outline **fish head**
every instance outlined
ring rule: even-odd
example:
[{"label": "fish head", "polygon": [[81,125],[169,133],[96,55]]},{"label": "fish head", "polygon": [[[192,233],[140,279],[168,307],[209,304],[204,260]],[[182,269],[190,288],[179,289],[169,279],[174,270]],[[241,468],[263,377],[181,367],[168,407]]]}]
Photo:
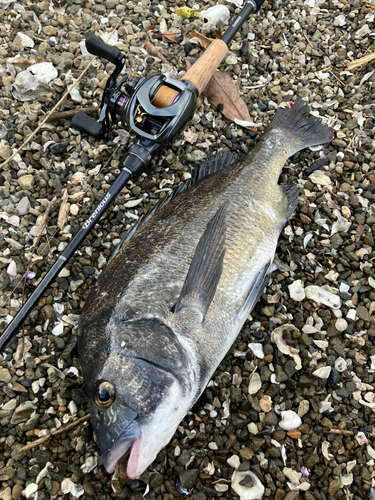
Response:
[{"label": "fish head", "polygon": [[[111,335],[102,336],[93,352],[89,336],[86,344],[80,357],[86,388],[88,394],[92,423],[103,460],[103,464],[108,472],[113,472],[121,460],[128,456],[127,475],[132,479],[138,477],[154,460],[157,454],[170,440],[180,422],[190,407],[194,396],[193,378],[184,351],[168,328],[157,320],[147,320],[132,323],[118,322],[107,326],[106,331],[111,330]],[[86,336],[81,332],[80,345]]]}]

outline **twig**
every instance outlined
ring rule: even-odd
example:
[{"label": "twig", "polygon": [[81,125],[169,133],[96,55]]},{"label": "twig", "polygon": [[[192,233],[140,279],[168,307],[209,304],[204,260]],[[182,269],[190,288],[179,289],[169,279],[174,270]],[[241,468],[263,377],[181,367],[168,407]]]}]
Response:
[{"label": "twig", "polygon": [[374,59],[375,59],[375,52],[371,54],[370,54],[359,59],[355,61],[351,62],[347,64],[347,69],[350,71],[361,65],[366,64]]},{"label": "twig", "polygon": [[89,414],[82,417],[75,421],[68,424],[64,425],[55,431],[26,445],[18,450],[18,453],[22,453],[27,451],[37,446],[42,444],[50,439],[55,436],[65,432],[75,427],[81,423],[87,421],[91,418]]},{"label": "twig", "polygon": [[155,57],[158,57],[160,60],[166,64],[171,65],[171,64],[159,51],[156,47],[156,46],[151,43],[152,42],[147,41],[144,46],[147,51],[151,55]]},{"label": "twig", "polygon": [[46,121],[49,122],[62,119],[66,119],[71,118],[77,114],[78,112],[83,111],[87,114],[92,114],[98,111],[100,109],[96,107],[89,107],[87,108],[75,109],[67,111],[61,112],[57,112],[52,114],[48,114],[48,116]]},{"label": "twig", "polygon": [[354,433],[353,431],[337,429],[324,429],[324,432],[330,434],[345,435],[350,436],[354,435]]},{"label": "twig", "polygon": [[313,45],[310,41],[307,36],[303,31],[302,33],[303,35],[310,46],[312,48],[314,48]]},{"label": "twig", "polygon": [[375,9],[375,6],[371,5],[367,3],[366,5],[365,3],[365,7]]},{"label": "twig", "polygon": [[328,71],[341,85],[345,87],[345,84],[334,74],[332,70],[328,70]]},{"label": "twig", "polygon": [[[69,94],[82,78],[91,66],[96,59],[95,56],[89,63],[86,68],[85,68],[77,79],[70,87],[63,96],[48,114],[42,121],[32,134],[27,137],[27,138],[19,148],[4,162],[0,165],[3,169],[10,161],[14,159],[17,154],[30,142],[39,131],[43,125],[47,122],[50,116],[54,113]],[[122,17],[112,31],[107,40],[109,40],[117,28],[120,23],[122,23],[123,19]]]}]

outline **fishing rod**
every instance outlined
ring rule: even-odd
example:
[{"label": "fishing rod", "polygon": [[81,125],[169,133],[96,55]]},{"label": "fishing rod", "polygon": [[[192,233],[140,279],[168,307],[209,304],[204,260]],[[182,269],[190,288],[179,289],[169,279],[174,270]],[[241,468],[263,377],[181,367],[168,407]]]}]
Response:
[{"label": "fishing rod", "polygon": [[107,60],[115,65],[115,69],[108,79],[103,95],[98,122],[81,111],[72,120],[73,127],[98,139],[108,139],[110,128],[110,116],[115,124],[119,116],[123,125],[137,135],[133,144],[120,160],[120,173],[100,202],[27,300],[0,336],[0,349],[19,329],[43,293],[53,281],[112,203],[131,177],[139,177],[150,165],[153,158],[162,144],[171,141],[182,131],[193,116],[197,100],[228,51],[228,45],[250,14],[256,13],[261,7],[265,0],[248,0],[234,21],[220,39],[214,39],[199,59],[190,67],[181,80],[172,79],[160,74],[149,77],[129,77],[126,73],[118,82],[117,79],[125,64],[125,57],[118,49],[107,44],[91,33],[86,39],[87,50],[92,54]]}]

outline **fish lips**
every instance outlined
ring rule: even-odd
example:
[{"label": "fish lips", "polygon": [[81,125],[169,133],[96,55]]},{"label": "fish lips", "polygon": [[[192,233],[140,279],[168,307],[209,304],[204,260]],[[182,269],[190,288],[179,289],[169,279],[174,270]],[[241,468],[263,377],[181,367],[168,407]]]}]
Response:
[{"label": "fish lips", "polygon": [[136,449],[138,449],[141,437],[141,431],[137,422],[132,422],[116,440],[108,446],[108,442],[106,439],[102,440],[98,437],[98,442],[102,457],[104,467],[108,473],[112,473],[126,455],[128,451],[133,455]]}]

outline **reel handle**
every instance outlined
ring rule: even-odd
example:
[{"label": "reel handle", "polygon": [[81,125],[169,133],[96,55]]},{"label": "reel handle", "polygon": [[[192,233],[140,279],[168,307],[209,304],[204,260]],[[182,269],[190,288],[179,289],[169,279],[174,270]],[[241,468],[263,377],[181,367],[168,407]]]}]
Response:
[{"label": "reel handle", "polygon": [[118,49],[107,44],[93,34],[89,34],[86,38],[86,47],[89,52],[94,55],[98,56],[107,60],[114,64],[118,63],[120,59],[125,58],[122,54]]}]

